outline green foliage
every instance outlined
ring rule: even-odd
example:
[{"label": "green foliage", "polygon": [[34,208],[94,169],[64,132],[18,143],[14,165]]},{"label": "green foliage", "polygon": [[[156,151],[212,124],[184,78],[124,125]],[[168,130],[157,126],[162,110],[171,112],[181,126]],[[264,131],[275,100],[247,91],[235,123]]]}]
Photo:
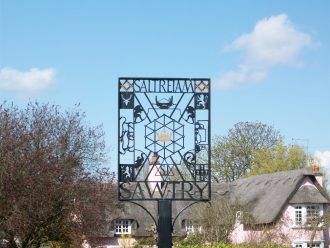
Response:
[{"label": "green foliage", "polygon": [[242,177],[276,172],[303,168],[314,162],[312,157],[307,154],[304,149],[297,145],[289,146],[284,145],[283,138],[278,131],[271,126],[257,122],[238,122],[234,127],[229,130],[227,135],[223,136],[219,136],[214,139],[212,153],[212,174],[221,181],[227,182],[236,180]]},{"label": "green foliage", "polygon": [[156,241],[155,241],[154,237],[142,237],[144,238],[139,238],[136,243],[133,247],[134,248],[140,248],[144,246],[151,246],[156,245]]},{"label": "green foliage", "polygon": [[298,169],[306,167],[307,163],[308,156],[302,148],[297,145],[290,146],[286,146],[281,143],[276,145],[275,149],[270,149],[264,148],[253,151],[253,165],[252,169],[248,175],[257,175],[282,171]]},{"label": "green foliage", "polygon": [[174,247],[197,247],[195,246],[201,247],[205,243],[204,239],[204,235],[203,235],[200,233],[190,233],[185,239],[178,243],[179,245]]},{"label": "green foliage", "polygon": [[242,177],[252,169],[254,160],[253,156],[255,151],[261,149],[274,149],[274,147],[282,141],[282,137],[277,130],[276,130],[271,126],[258,122],[240,122],[236,124],[229,130],[227,135],[216,137],[213,143],[212,156],[212,172],[215,177],[222,181],[233,181]]},{"label": "green foliage", "polygon": [[47,243],[43,246],[40,247],[44,248],[43,247],[47,248],[45,247],[54,248],[74,248],[79,247],[78,243],[77,245],[65,242],[59,241],[52,241]]}]

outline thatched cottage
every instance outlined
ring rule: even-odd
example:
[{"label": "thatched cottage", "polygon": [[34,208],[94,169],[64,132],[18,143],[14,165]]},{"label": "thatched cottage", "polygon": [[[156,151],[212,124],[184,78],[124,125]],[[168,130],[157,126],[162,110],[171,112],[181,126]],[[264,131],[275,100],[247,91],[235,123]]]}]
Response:
[{"label": "thatched cottage", "polygon": [[[312,248],[329,248],[329,230],[323,217],[327,210],[330,202],[329,197],[323,187],[323,178],[321,174],[304,169],[248,177],[229,183],[212,183],[212,201],[227,199],[232,205],[241,206],[241,210],[236,213],[236,222],[231,233],[230,238],[233,243],[268,241],[282,243],[298,248],[307,248],[313,235]],[[150,212],[148,213],[141,207],[131,203],[124,203],[124,208],[112,222],[109,228],[108,234],[103,237],[94,238],[90,240],[96,246],[109,247],[119,247],[122,235],[131,235],[130,242],[140,238],[152,235],[151,227],[155,224],[157,217],[157,202],[138,202]],[[195,216],[187,206],[192,203],[176,201],[172,203],[173,229],[173,236],[185,235],[190,232],[200,231],[199,227],[192,221]],[[244,217],[247,212],[253,221],[246,221]],[[309,220],[319,220],[313,223]]]}]

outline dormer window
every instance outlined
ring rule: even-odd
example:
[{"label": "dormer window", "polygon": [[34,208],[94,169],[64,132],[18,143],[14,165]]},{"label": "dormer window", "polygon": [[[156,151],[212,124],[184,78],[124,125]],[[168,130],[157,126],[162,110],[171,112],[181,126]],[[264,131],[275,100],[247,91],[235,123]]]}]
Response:
[{"label": "dormer window", "polygon": [[132,221],[127,219],[119,219],[115,221],[115,234],[121,235],[122,234],[131,234],[131,231]]}]

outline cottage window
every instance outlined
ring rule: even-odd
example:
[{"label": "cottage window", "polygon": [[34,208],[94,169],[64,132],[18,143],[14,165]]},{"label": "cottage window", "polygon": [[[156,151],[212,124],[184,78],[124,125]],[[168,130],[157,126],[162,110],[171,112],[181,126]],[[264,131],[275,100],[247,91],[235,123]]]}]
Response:
[{"label": "cottage window", "polygon": [[307,245],[307,248],[320,248],[320,246],[321,248],[320,243],[312,243],[312,246],[310,246],[309,242]]},{"label": "cottage window", "polygon": [[126,220],[122,219],[120,220],[116,220],[115,223],[115,234],[131,234],[131,220]]},{"label": "cottage window", "polygon": [[296,243],[292,246],[295,248],[324,248],[324,243],[322,242],[313,242],[311,247],[308,241],[305,241],[303,242]]},{"label": "cottage window", "polygon": [[320,206],[318,205],[310,205],[306,206],[307,215],[306,216],[306,220],[308,224],[312,224],[314,222],[319,220],[320,214]]},{"label": "cottage window", "polygon": [[185,230],[189,233],[190,232],[194,232],[194,228],[193,223],[191,220],[185,220]]},{"label": "cottage window", "polygon": [[243,218],[243,212],[241,211],[237,211],[236,214],[236,223],[241,223]]},{"label": "cottage window", "polygon": [[295,209],[295,225],[297,226],[301,226],[302,224],[302,206],[296,206]]},{"label": "cottage window", "polygon": [[294,222],[296,227],[300,227],[312,225],[322,225],[322,223],[320,223],[320,218],[323,214],[323,209],[322,204],[300,204],[295,206],[294,211]]},{"label": "cottage window", "polygon": [[202,227],[200,226],[196,226],[196,224],[194,225],[193,221],[189,219],[186,219],[182,220],[181,224],[181,228],[185,230],[188,233],[196,232],[200,232],[202,231]]}]

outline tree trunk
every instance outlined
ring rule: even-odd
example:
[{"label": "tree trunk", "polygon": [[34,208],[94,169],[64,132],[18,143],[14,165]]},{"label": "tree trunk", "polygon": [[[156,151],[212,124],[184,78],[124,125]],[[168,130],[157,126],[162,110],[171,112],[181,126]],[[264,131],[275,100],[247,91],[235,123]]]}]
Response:
[{"label": "tree trunk", "polygon": [[310,240],[309,245],[311,248],[316,234],[317,229],[317,225],[315,228],[313,228]]}]

